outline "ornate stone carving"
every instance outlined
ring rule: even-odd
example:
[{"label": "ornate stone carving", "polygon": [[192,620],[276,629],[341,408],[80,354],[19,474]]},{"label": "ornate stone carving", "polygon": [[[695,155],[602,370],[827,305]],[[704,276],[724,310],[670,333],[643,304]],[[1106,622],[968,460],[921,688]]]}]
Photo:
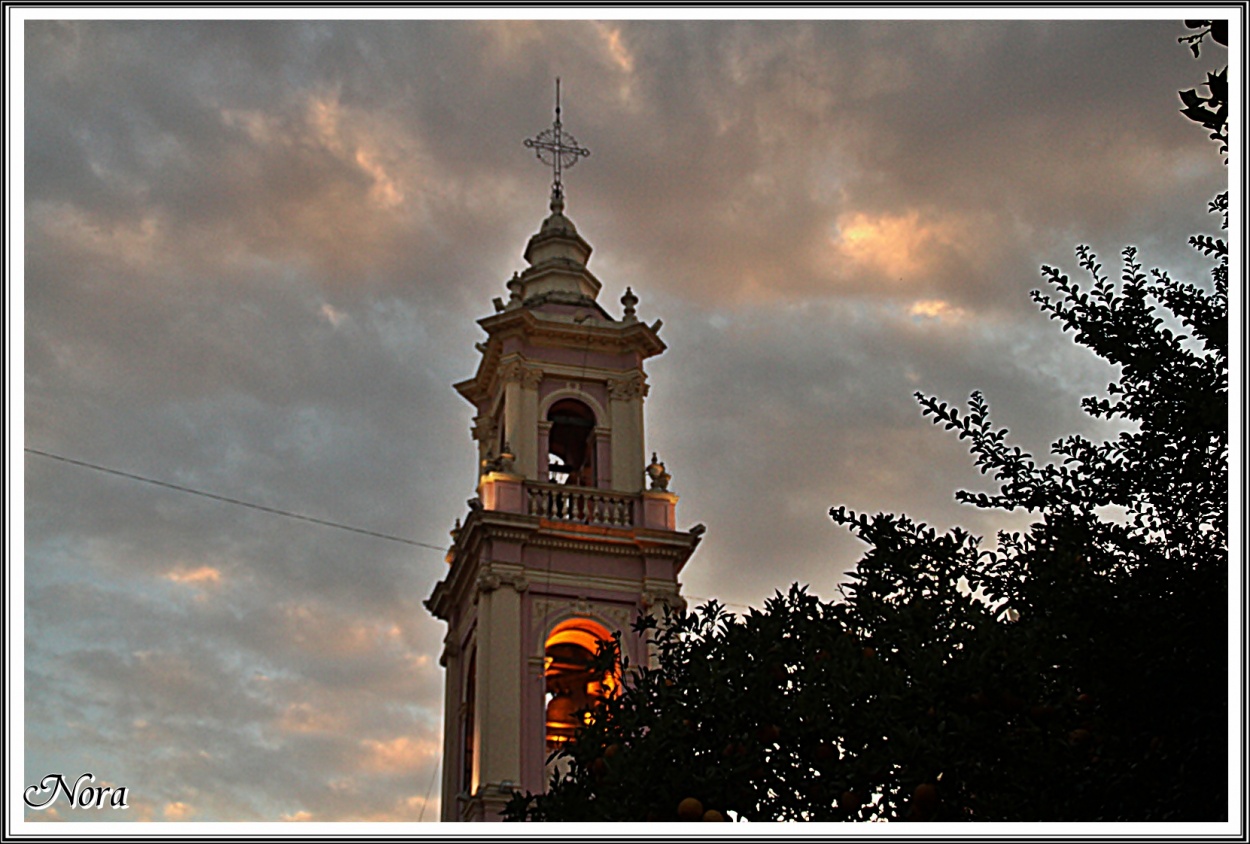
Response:
[{"label": "ornate stone carving", "polygon": [[538,368],[528,367],[523,370],[521,378],[521,384],[524,389],[530,390],[537,389],[544,377],[544,373]]},{"label": "ornate stone carving", "polygon": [[645,397],[649,391],[649,386],[645,381],[645,376],[641,373],[634,373],[630,375],[609,380],[608,385],[610,399],[627,401]]},{"label": "ornate stone carving", "polygon": [[527,591],[531,584],[522,571],[499,571],[489,565],[482,567],[477,577],[475,593],[475,599],[482,593],[495,591],[503,586],[509,586],[519,593]]},{"label": "ornate stone carving", "polygon": [[553,625],[548,622],[573,617],[587,617],[605,622],[610,629],[628,630],[635,615],[635,610],[630,607],[613,604],[603,604],[590,601],[584,598],[577,599],[539,598],[534,599],[531,626],[541,649],[541,637],[536,635]]},{"label": "ornate stone carving", "polygon": [[665,605],[675,611],[681,611],[686,609],[688,602],[674,590],[662,589],[654,589],[640,593],[640,602],[643,612],[649,612],[654,608],[662,609]]},{"label": "ornate stone carving", "polygon": [[496,435],[498,429],[495,421],[492,417],[486,416],[479,416],[474,418],[474,423],[471,429],[471,433],[474,440],[485,443],[492,443]]},{"label": "ornate stone carving", "polygon": [[542,369],[524,364],[519,360],[513,359],[502,365],[498,372],[500,379],[506,383],[511,382],[519,382],[524,389],[536,389],[543,379],[544,375]]},{"label": "ornate stone carving", "polygon": [[502,578],[488,569],[479,573],[476,584],[478,593],[496,591],[502,584]]},{"label": "ornate stone carving", "polygon": [[529,589],[530,583],[523,573],[506,573],[497,575],[502,583],[510,586],[519,593],[523,593]]},{"label": "ornate stone carving", "polygon": [[500,366],[498,373],[499,378],[505,383],[522,381],[526,366],[519,361],[514,359],[507,362]]}]

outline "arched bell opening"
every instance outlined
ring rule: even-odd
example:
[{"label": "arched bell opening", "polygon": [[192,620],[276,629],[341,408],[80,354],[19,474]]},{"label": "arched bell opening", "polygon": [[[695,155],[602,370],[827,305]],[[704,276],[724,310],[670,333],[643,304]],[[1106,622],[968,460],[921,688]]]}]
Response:
[{"label": "arched bell opening", "polygon": [[544,656],[546,744],[548,753],[555,751],[572,739],[578,728],[585,723],[591,711],[616,692],[620,681],[618,664],[605,672],[592,667],[601,640],[610,640],[611,636],[603,626],[587,619],[574,619],[559,624],[546,639]]},{"label": "arched bell opening", "polygon": [[551,424],[548,440],[548,481],[555,483],[591,487],[597,486],[594,433],[596,421],[593,411],[583,403],[574,399],[563,399],[552,404],[547,413],[547,419]]}]

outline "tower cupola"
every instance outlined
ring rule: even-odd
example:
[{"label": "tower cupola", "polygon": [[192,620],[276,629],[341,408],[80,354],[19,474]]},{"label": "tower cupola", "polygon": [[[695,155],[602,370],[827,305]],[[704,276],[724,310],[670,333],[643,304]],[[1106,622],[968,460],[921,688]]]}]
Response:
[{"label": "tower cupola", "polygon": [[553,201],[553,211],[543,222],[539,231],[530,238],[523,256],[530,265],[519,277],[520,304],[535,303],[538,298],[545,295],[551,300],[574,304],[595,300],[602,286],[586,267],[592,250],[591,245],[579,235],[573,222],[560,210],[555,210],[557,203]]}]

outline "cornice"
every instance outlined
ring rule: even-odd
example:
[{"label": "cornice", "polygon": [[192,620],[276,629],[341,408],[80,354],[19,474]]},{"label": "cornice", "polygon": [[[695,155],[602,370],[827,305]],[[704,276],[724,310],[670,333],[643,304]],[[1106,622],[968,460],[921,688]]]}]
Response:
[{"label": "cornice", "polygon": [[507,582],[522,592],[527,586],[503,576],[509,570],[524,571],[524,567],[482,560],[482,546],[488,540],[512,542],[539,548],[620,557],[648,556],[672,559],[682,563],[689,558],[699,543],[700,537],[692,533],[635,527],[624,529],[563,523],[521,514],[473,509],[465,521],[449,554],[451,566],[446,578],[438,583],[424,604],[437,617],[448,620],[452,608],[463,604],[468,590],[490,591]]},{"label": "cornice", "polygon": [[570,342],[581,349],[589,341],[601,343],[607,347],[624,351],[642,351],[646,358],[663,352],[668,346],[658,337],[658,327],[644,323],[591,318],[577,322],[575,317],[541,312],[527,306],[500,312],[479,320],[479,325],[493,337],[508,328],[517,327],[528,337],[536,337]]}]

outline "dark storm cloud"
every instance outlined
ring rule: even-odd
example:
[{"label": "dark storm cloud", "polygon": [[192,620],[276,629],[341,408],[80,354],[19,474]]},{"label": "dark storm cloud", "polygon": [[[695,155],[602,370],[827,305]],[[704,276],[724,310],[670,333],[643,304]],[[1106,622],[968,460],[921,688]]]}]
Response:
[{"label": "dark storm cloud", "polygon": [[[979,387],[1018,442],[1039,455],[1056,436],[1091,427],[1077,403],[1112,377],[1028,302],[1042,261],[1067,265],[1075,242],[1096,244],[1110,268],[1125,242],[1149,246],[1148,264],[1203,269],[1182,247],[1188,233],[1214,229],[1204,205],[1227,178],[1213,147],[1176,112],[1176,89],[1196,85],[1207,67],[1174,42],[1182,27],[1168,22],[569,22],[493,21],[135,22],[41,21],[26,26],[25,434],[27,445],[200,489],[441,546],[475,484],[469,408],[449,387],[473,372],[478,327],[545,213],[549,176],[520,144],[550,123],[553,76],[564,78],[564,124],[593,154],[567,176],[570,214],[589,241],[610,311],[628,283],[641,296],[640,318],[663,318],[670,352],[649,364],[648,438],[673,473],[682,524],[707,523],[708,537],[683,576],[691,594],[753,604],[797,579],[828,596],[863,549],[824,515],[835,503],[991,532],[1002,524],[952,502],[953,489],[984,485],[960,444],[920,417],[915,389],[958,403]],[[136,817],[180,819],[417,819],[441,752],[441,628],[419,604],[446,569],[441,553],[319,527],[28,456],[26,462],[27,772],[31,782],[47,769],[106,769],[144,795]]]}]

